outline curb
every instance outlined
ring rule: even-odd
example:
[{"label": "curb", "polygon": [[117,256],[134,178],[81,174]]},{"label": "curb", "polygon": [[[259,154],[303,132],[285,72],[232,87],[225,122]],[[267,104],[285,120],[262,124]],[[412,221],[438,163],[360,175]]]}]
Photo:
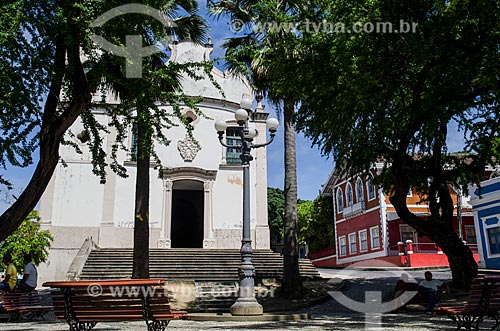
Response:
[{"label": "curb", "polygon": [[[355,266],[357,267],[352,267],[351,270],[372,271],[390,271],[394,270],[403,271],[416,271],[431,270],[435,270],[450,271],[450,268],[447,266],[438,266],[416,267],[384,267],[368,266],[364,267],[360,266]],[[336,270],[343,270],[346,268],[344,267],[321,267],[321,269]]]},{"label": "curb", "polygon": [[194,321],[250,321],[254,322],[259,321],[295,321],[302,320],[311,319],[310,315],[306,313],[302,314],[272,314],[264,313],[263,315],[247,316],[234,316],[229,313],[220,314],[200,313],[190,314],[184,319]]}]

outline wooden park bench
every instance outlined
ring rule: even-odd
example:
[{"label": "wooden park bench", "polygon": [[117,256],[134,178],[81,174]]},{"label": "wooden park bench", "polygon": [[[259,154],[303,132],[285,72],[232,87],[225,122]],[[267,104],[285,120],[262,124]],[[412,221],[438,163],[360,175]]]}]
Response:
[{"label": "wooden park bench", "polygon": [[478,330],[481,323],[487,318],[491,318],[494,324],[491,330],[494,330],[500,323],[499,315],[500,305],[500,277],[486,275],[477,277],[473,280],[466,304],[454,306],[444,306],[436,308],[436,314],[445,315],[454,321],[457,325],[457,330],[463,328],[467,330]]},{"label": "wooden park bench", "polygon": [[186,311],[175,311],[170,308],[169,298],[164,279],[130,279],[128,280],[86,281],[47,282],[42,285],[51,288],[56,317],[67,322],[71,331],[90,330],[99,322],[116,322],[145,320],[148,331],[164,331],[171,320],[181,319],[188,315]]},{"label": "wooden park bench", "polygon": [[32,319],[36,317],[40,317],[45,320],[45,314],[46,314],[54,310],[54,307],[49,305],[44,305],[41,303],[40,294],[35,290],[27,292],[18,291],[6,292],[0,292],[0,302],[6,312],[9,313],[9,319],[14,316]]}]

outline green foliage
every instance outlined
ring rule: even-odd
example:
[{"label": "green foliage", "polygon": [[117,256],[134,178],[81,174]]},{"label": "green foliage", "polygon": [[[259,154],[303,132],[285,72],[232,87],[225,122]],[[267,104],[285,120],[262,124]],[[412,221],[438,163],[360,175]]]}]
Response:
[{"label": "green foliage", "polygon": [[331,197],[325,197],[319,196],[314,200],[312,208],[312,215],[314,215],[309,224],[307,238],[310,250],[319,250],[331,247],[335,245],[335,238],[333,212],[333,206]]},{"label": "green foliage", "polygon": [[[51,23],[41,17],[37,18],[36,10],[29,10],[30,5],[34,5],[34,1],[10,0],[0,3],[0,108],[1,112],[0,121],[0,168],[5,168],[7,164],[21,167],[25,167],[32,163],[32,154],[37,146],[41,107],[40,102],[47,89],[50,77],[48,70],[52,62],[48,55],[54,53],[47,41],[50,37]],[[10,187],[8,180],[0,175],[0,185],[6,185]]]},{"label": "green foliage", "polygon": [[[382,0],[353,2],[349,1],[337,1],[323,4],[325,19],[330,22],[342,22],[348,27],[357,22],[390,22],[399,29],[400,19],[416,25],[415,33],[334,33],[304,34],[300,49],[305,50],[299,67],[304,74],[297,73],[295,82],[301,91],[302,106],[298,118],[300,128],[320,146],[325,154],[332,154],[337,162],[343,165],[346,172],[353,173],[368,169],[376,159],[391,162],[402,158],[400,153],[420,156],[408,185],[427,190],[427,177],[435,176],[433,168],[454,164],[455,170],[444,175],[447,182],[469,182],[485,164],[500,156],[492,145],[500,130],[498,119],[500,112],[498,104],[500,62],[498,58],[500,47],[500,21],[497,15],[500,5],[498,0],[476,2],[466,1],[416,1],[411,4]],[[473,153],[466,162],[447,153],[447,125],[454,121],[465,131],[466,151]],[[390,177],[383,187],[391,187]]]},{"label": "green foliage", "polygon": [[[283,240],[284,230],[284,223],[285,201],[285,192],[278,188],[272,188],[268,187],[267,191],[268,199],[268,222],[270,229],[270,237],[278,242]],[[297,207],[298,217],[300,217],[300,213],[299,206],[304,203],[308,203],[311,201],[298,199],[297,202],[298,206]],[[304,220],[308,218],[304,216]]]},{"label": "green foliage", "polygon": [[310,250],[319,250],[328,248],[334,245],[335,241],[333,217],[333,207],[331,197],[324,197],[319,196],[313,201],[308,200],[300,202],[297,207],[299,231],[299,242],[306,242]]},{"label": "green foliage", "polygon": [[267,187],[268,209],[268,222],[270,230],[270,237],[277,242],[281,241],[283,238],[283,227],[284,209],[285,203],[283,190],[277,188],[273,188]]},{"label": "green foliage", "polygon": [[308,200],[299,202],[297,205],[297,222],[299,230],[298,231],[298,243],[308,242],[308,235],[310,228],[310,224],[312,223],[314,215],[313,212],[313,201]]},{"label": "green foliage", "polygon": [[[318,196],[314,201],[306,200],[298,200],[297,208],[298,238],[298,243],[306,242],[311,250],[317,250],[330,247],[335,243],[333,220],[333,208],[331,198]],[[284,225],[283,221],[285,204],[284,191],[277,188],[268,188],[268,221],[270,229],[271,238],[279,242],[283,239],[283,233]]]},{"label": "green foliage", "polygon": [[[17,230],[0,243],[0,257],[7,253],[11,254],[18,273],[22,273],[24,269],[24,263],[23,258],[24,254],[31,253],[33,264],[37,265],[47,260],[48,250],[50,247],[53,238],[49,230],[40,230],[40,217],[38,211],[32,211]],[[6,266],[0,261],[0,269],[4,269]]]}]

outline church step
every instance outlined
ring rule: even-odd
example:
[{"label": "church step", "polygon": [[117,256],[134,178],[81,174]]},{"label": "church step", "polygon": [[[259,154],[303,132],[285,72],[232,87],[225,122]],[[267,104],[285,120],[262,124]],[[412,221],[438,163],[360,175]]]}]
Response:
[{"label": "church step", "polygon": [[[214,276],[214,280],[219,280],[221,277],[233,280],[238,280],[238,270],[236,269],[232,271],[220,271],[210,270],[202,271],[190,270],[183,272],[173,270],[173,272],[150,270],[150,275],[156,275],[159,277],[169,279],[176,279],[180,278],[185,279],[210,279],[210,276]],[[81,279],[85,279],[102,277],[111,278],[119,278],[118,275],[124,275],[120,278],[125,278],[130,277],[132,273],[132,269],[128,269],[126,270],[117,270],[95,271],[87,271],[81,275]],[[281,271],[256,271],[256,278],[281,278]],[[303,275],[302,273],[302,277],[308,277],[313,278],[313,276]]]},{"label": "church step", "polygon": [[[240,261],[220,262],[213,261],[205,263],[204,261],[199,261],[195,264],[192,262],[181,262],[177,263],[160,261],[154,261],[149,264],[150,268],[174,268],[189,267],[200,268],[201,264],[203,268],[209,268],[213,267],[230,268],[235,266],[238,267],[241,263]],[[132,267],[133,263],[128,261],[126,262],[119,261],[115,262],[110,260],[111,261],[105,262],[88,261],[87,266],[91,266],[97,268],[105,268],[109,267],[114,268],[128,268]],[[263,263],[255,261],[252,261],[253,265],[257,267],[282,269],[283,267],[282,263]],[[316,270],[304,263],[299,263],[300,267],[314,270]]]},{"label": "church step", "polygon": [[[237,273],[240,265],[222,266],[212,265],[214,266],[202,266],[204,267],[196,266],[183,266],[181,269],[180,266],[160,266],[158,267],[150,266],[150,272],[167,273],[207,273],[214,272],[229,273]],[[114,273],[127,272],[132,270],[132,265],[128,266],[103,266],[99,267],[90,264],[85,266],[83,274],[98,272],[105,273],[113,272]],[[271,267],[270,266],[254,265],[257,274],[281,274],[282,270],[282,267],[275,266]],[[301,273],[312,273],[312,276],[317,275],[317,270],[310,268],[300,268]]]},{"label": "church step", "polygon": [[[173,268],[150,268],[150,273],[161,274],[168,276],[187,274],[191,274],[194,276],[198,274],[231,274],[237,276],[239,268],[238,267],[228,268],[210,268],[202,269],[192,267],[194,268],[182,268],[185,270],[180,270]],[[120,273],[132,273],[132,267],[128,268],[90,268],[83,271],[82,276],[97,274],[107,274],[111,273],[115,274]],[[268,268],[264,269],[256,267],[256,273],[258,277],[270,276],[281,277],[282,269],[280,268]],[[313,270],[306,270],[300,269],[301,273],[303,277],[314,277],[315,274]]]},{"label": "church step", "polygon": [[[210,280],[210,276],[215,280],[238,280],[238,270],[241,263],[241,253],[238,249],[228,250],[182,249],[150,249],[150,274],[172,280],[179,279],[198,279]],[[103,278],[110,279],[119,275],[129,278],[132,272],[133,252],[131,248],[120,249],[112,248],[104,248],[91,252],[80,275],[80,279],[96,279]],[[255,250],[251,261],[256,269],[256,276],[262,278],[282,278],[283,259],[280,255],[269,250]],[[309,278],[319,277],[319,273],[309,260],[300,258],[299,263],[301,276]]]}]

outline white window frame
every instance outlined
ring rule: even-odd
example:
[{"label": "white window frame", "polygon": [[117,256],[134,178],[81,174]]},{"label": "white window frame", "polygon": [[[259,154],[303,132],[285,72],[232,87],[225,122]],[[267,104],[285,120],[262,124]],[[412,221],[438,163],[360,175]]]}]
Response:
[{"label": "white window frame", "polygon": [[479,218],[479,221],[483,224],[482,231],[482,235],[484,236],[485,242],[483,243],[483,247],[484,247],[486,251],[485,258],[496,258],[500,257],[500,253],[493,253],[491,250],[491,246],[490,235],[488,230],[498,228],[500,228],[500,222],[493,222],[491,223],[487,221],[491,218],[493,218],[500,219],[500,214],[492,214],[494,215],[489,215],[482,217]]},{"label": "white window frame", "polygon": [[343,193],[341,188],[340,187],[337,189],[336,196],[336,201],[337,209],[337,213],[343,212]]},{"label": "white window frame", "polygon": [[[371,201],[375,199],[377,195],[377,191],[375,185],[373,184],[373,180],[372,176],[369,176],[367,179],[366,183],[367,195],[368,201]],[[371,188],[373,188],[373,197],[370,197]]]},{"label": "white window frame", "polygon": [[347,183],[346,188],[346,207],[349,207],[353,205],[354,204],[353,195],[352,185],[349,183]]},{"label": "white window frame", "polygon": [[[378,249],[381,247],[380,242],[380,230],[378,226],[375,226],[370,228],[370,241],[371,249],[374,250],[374,249]],[[372,235],[376,232],[376,236]],[[376,237],[376,241],[374,240]],[[376,245],[373,244],[376,243]]]},{"label": "white window frame", "polygon": [[403,241],[409,240],[407,238],[403,238],[403,233],[412,233],[412,239],[411,239],[414,244],[418,243],[417,241],[418,237],[415,230],[410,226],[406,224],[400,224],[399,228],[400,232],[400,239]]},{"label": "white window frame", "polygon": [[363,183],[360,177],[358,177],[355,184],[356,198],[356,202],[359,202],[364,201],[364,196]]},{"label": "white window frame", "polygon": [[347,240],[345,235],[339,237],[339,256],[346,256],[347,254]]},{"label": "white window frame", "polygon": [[484,231],[486,240],[486,245],[488,256],[488,258],[497,257],[499,257],[500,256],[500,252],[494,253],[491,251],[491,247],[490,234],[488,231],[488,230],[500,228],[500,226],[498,223],[493,225],[484,227]]},{"label": "white window frame", "polygon": [[[367,231],[366,229],[358,231],[358,234],[360,246],[360,252],[364,252],[368,251],[368,238]],[[364,241],[363,238],[363,234],[364,236]],[[364,242],[364,246],[363,244]]]},{"label": "white window frame", "polygon": [[354,254],[358,253],[357,246],[357,237],[355,232],[348,234],[349,250],[349,254]]}]

